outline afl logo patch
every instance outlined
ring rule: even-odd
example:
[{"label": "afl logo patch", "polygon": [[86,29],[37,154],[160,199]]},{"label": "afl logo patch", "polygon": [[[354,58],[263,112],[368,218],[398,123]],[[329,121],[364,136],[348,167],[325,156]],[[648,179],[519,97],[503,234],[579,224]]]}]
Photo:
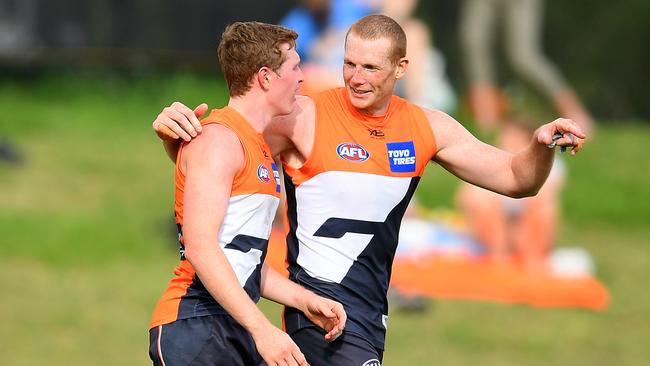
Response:
[{"label": "afl logo patch", "polygon": [[367,160],[370,155],[368,151],[362,146],[358,144],[354,143],[342,143],[337,146],[336,151],[338,156],[345,160],[355,162],[363,162]]},{"label": "afl logo patch", "polygon": [[258,167],[257,171],[257,175],[260,181],[264,183],[269,183],[271,179],[270,177],[269,170],[262,164],[261,163]]}]

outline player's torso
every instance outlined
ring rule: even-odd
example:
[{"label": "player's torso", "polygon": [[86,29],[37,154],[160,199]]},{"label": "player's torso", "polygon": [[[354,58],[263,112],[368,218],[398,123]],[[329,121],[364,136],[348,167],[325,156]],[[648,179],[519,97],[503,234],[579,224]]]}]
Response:
[{"label": "player's torso", "polygon": [[314,97],[316,105],[316,127],[312,152],[302,168],[295,169],[285,166],[285,180],[290,228],[288,239],[288,260],[292,276],[305,286],[344,303],[350,320],[351,330],[380,339],[383,347],[383,333],[387,314],[386,293],[401,220],[425,167],[435,152],[435,140],[422,110],[397,98],[393,99],[386,116],[375,119],[367,119],[355,112],[344,97],[342,89]]},{"label": "player's torso", "polygon": [[[261,267],[265,257],[272,223],[279,200],[280,190],[279,174],[273,161],[271,152],[260,134],[256,133],[238,113],[227,107],[221,110],[214,110],[201,124],[219,123],[233,130],[239,138],[244,152],[244,165],[235,176],[226,213],[219,232],[219,243],[242,286],[254,301],[259,300]],[[175,272],[176,276],[172,281],[159,306],[165,309],[157,309],[157,313],[168,313],[157,318],[169,318],[173,312],[178,318],[225,313],[202,284],[191,265],[184,257],[184,246],[182,233],[183,223],[183,196],[185,184],[185,176],[177,165],[175,180],[176,184],[175,214],[179,233],[181,261]],[[181,160],[183,151],[181,147],[178,160]],[[172,309],[177,306],[177,311]]]}]

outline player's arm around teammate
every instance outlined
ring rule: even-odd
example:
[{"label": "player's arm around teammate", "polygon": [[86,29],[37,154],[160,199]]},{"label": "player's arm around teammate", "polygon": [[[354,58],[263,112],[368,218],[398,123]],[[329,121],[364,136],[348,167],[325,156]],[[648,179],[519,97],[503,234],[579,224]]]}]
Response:
[{"label": "player's arm around teammate", "polygon": [[[313,142],[315,123],[315,108],[312,98],[305,96],[296,96],[295,108],[290,114],[274,117],[267,127],[264,133],[264,138],[275,156],[283,155],[289,165],[300,166],[305,158],[310,155]],[[188,142],[200,134],[202,130],[199,119],[208,109],[208,105],[204,103],[200,104],[193,109],[180,102],[176,101],[163,109],[152,123],[152,127],[162,142],[168,157],[175,163],[178,150],[182,141]],[[295,149],[295,153],[290,151]]]},{"label": "player's arm around teammate", "polygon": [[555,150],[549,148],[555,134],[561,134],[562,138],[556,141],[557,146],[571,148],[571,154],[574,155],[581,150],[586,136],[571,119],[559,118],[538,128],[534,133],[529,146],[516,153],[510,153],[478,140],[459,123],[448,115],[437,111],[425,110],[435,137],[438,150],[433,160],[464,181],[507,196],[518,198],[535,195],[544,183],[552,166]]},{"label": "player's arm around teammate", "polygon": [[202,127],[199,118],[208,111],[208,105],[205,103],[200,104],[193,110],[189,109],[185,104],[178,102],[174,102],[169,106],[164,108],[152,123],[152,127],[162,142],[168,157],[175,162],[181,141],[189,142],[192,138],[197,136],[202,131]]}]

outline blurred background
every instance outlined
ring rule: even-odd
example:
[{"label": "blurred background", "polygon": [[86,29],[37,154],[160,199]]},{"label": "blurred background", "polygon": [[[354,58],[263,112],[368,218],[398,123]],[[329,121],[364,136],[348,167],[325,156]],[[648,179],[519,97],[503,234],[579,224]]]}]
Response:
[{"label": "blurred background", "polygon": [[[342,53],[343,45],[334,28],[347,26],[357,12],[333,6],[361,3],[372,11],[383,11],[414,30],[411,46],[424,38],[423,48],[409,46],[409,56],[431,46],[420,75],[433,75],[421,85],[406,80],[399,93],[429,106],[445,110],[486,141],[497,143],[501,121],[521,114],[538,126],[569,110],[591,120],[588,142],[578,157],[564,157],[565,181],[558,202],[553,248],[578,247],[590,254],[591,274],[602,282],[610,294],[608,305],[597,311],[573,307],[540,308],[528,305],[427,297],[416,312],[396,307],[391,316],[384,365],[611,365],[642,365],[650,356],[650,296],[646,290],[650,271],[650,159],[650,11],[647,0],[609,1],[601,0],[537,1],[537,10],[525,24],[539,24],[530,40],[559,77],[560,91],[570,91],[575,109],[570,109],[513,61],[508,21],[488,21],[495,23],[489,88],[477,89],[468,58],[468,32],[462,25],[472,1],[435,0],[403,3],[402,14],[381,1],[239,1],[0,0],[0,267],[0,365],[135,365],[148,364],[148,319],[178,260],[173,219],[173,169],[150,125],[161,109],[177,99],[193,107],[203,101],[216,108],[227,103],[226,86],[220,74],[215,51],[222,30],[233,20],[257,20],[276,24],[297,8],[312,8],[319,39],[338,44],[328,54]],[[453,212],[454,217],[463,217],[456,197],[460,182],[433,164],[423,178],[416,196],[426,212]],[[496,99],[496,122],[483,122],[476,104]],[[263,301],[260,306],[279,324],[280,307]],[[321,55],[317,49],[304,55],[305,67],[316,63]],[[499,0],[501,11],[519,0]],[[417,99],[418,90],[438,91]]]}]

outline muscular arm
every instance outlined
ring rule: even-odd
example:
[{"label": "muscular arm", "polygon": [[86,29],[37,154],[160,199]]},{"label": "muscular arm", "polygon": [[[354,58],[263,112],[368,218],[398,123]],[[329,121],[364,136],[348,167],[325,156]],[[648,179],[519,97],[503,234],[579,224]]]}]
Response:
[{"label": "muscular arm", "polygon": [[164,139],[163,141],[162,139],[163,146],[167,155],[167,156],[171,161],[175,163],[177,159],[178,151],[179,150],[181,141],[177,139],[175,140]]},{"label": "muscular arm", "polygon": [[273,326],[248,296],[240,284],[219,242],[219,233],[228,205],[234,177],[244,163],[243,151],[239,140],[232,131],[221,125],[210,125],[205,127],[203,132],[183,150],[183,159],[180,163],[186,175],[186,182],[184,194],[184,225],[185,255],[206,288],[218,303],[253,336],[258,350],[267,363],[271,364],[294,361],[305,365],[304,357],[286,333]]},{"label": "muscular arm", "polygon": [[301,311],[313,322],[327,332],[324,339],[331,341],[337,338],[344,329],[346,321],[346,314],[341,304],[335,301],[321,297],[284,277],[271,267],[264,264],[262,271],[262,279],[261,288],[262,296],[268,299],[297,309]]},{"label": "muscular arm", "polygon": [[516,153],[510,153],[482,142],[477,139],[455,120],[444,113],[426,110],[426,113],[437,141],[438,150],[434,160],[453,174],[465,181],[501,194],[517,198],[535,195],[545,181],[550,171],[554,156],[554,150],[547,147],[554,133],[563,133],[565,137],[558,141],[562,146],[573,146],[572,155],[578,152],[582,147],[584,135],[571,120],[559,119],[542,126],[536,130],[530,143],[527,147]]},{"label": "muscular arm", "polygon": [[236,320],[252,333],[256,328],[269,324],[266,319],[242,288],[219,243],[219,230],[224,218],[228,205],[233,180],[236,173],[243,164],[243,151],[239,141],[232,131],[220,125],[210,125],[205,128],[203,133],[184,149],[182,164],[186,175],[186,183],[184,195],[184,226],[185,256],[195,269],[199,277],[209,292]]}]

